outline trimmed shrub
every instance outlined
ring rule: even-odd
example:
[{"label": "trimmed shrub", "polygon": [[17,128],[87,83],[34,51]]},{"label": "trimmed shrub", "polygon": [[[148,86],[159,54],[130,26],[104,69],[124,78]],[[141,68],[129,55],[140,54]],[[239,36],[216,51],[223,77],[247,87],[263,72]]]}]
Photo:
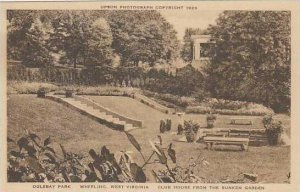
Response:
[{"label": "trimmed shrub", "polygon": [[182,134],[184,130],[182,124],[178,124],[177,131],[177,135],[182,135]]},{"label": "trimmed shrub", "polygon": [[160,133],[164,133],[166,130],[166,122],[164,120],[160,120]]},{"label": "trimmed shrub", "polygon": [[171,119],[167,119],[166,122],[166,130],[169,131],[171,130],[171,123],[172,125]]},{"label": "trimmed shrub", "polygon": [[38,92],[37,93],[37,97],[44,98],[45,98],[46,94],[46,92],[45,88],[39,88]]}]

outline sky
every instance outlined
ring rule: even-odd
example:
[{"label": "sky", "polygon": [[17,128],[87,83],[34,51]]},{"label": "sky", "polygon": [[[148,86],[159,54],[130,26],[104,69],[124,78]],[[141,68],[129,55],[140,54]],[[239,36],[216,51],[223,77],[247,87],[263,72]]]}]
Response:
[{"label": "sky", "polygon": [[170,10],[166,11],[161,11],[161,13],[166,19],[168,21],[173,25],[178,34],[177,34],[179,39],[182,40],[184,35],[185,29],[189,27],[194,28],[198,28],[203,29],[207,28],[210,24],[215,24],[215,22],[222,10],[200,10],[190,11],[184,10],[180,11],[176,10]]}]

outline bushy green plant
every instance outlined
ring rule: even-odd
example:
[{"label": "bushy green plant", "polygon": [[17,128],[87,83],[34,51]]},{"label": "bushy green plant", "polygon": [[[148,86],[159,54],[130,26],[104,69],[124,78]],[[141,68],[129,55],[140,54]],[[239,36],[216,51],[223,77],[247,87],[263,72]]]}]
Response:
[{"label": "bushy green plant", "polygon": [[277,145],[279,144],[279,140],[282,132],[283,132],[283,128],[282,123],[281,121],[277,122],[272,122],[268,127],[266,130],[267,138],[268,136],[268,141],[270,145]]},{"label": "bushy green plant", "polygon": [[241,108],[246,105],[247,105],[247,102],[237,101],[228,100],[212,98],[208,98],[204,100],[205,103],[212,108],[217,109],[222,109],[237,110]]},{"label": "bushy green plant", "polygon": [[196,138],[197,134],[198,131],[200,127],[199,124],[196,123],[190,120],[191,121],[184,121],[184,131],[186,138],[187,142],[194,142]]},{"label": "bushy green plant", "polygon": [[204,114],[209,113],[212,111],[215,113],[226,115],[251,115],[260,116],[268,114],[272,114],[274,113],[273,110],[262,105],[261,104],[249,103],[241,108],[236,110],[228,109],[223,109],[213,108],[206,105],[206,103],[202,104],[204,105],[188,107],[186,109],[187,114],[188,113],[195,113]]},{"label": "bushy green plant", "polygon": [[[127,155],[126,158],[120,158],[118,162],[113,153],[112,154],[106,146],[102,146],[98,155],[93,148],[89,150],[89,154],[92,160],[87,166],[83,162],[84,156],[66,151],[63,145],[59,144],[62,152],[62,157],[56,152],[52,146],[52,139],[49,137],[43,140],[37,135],[29,131],[25,130],[26,131],[25,135],[20,138],[15,142],[12,138],[7,138],[8,143],[14,143],[19,150],[11,150],[8,155],[8,164],[7,168],[8,182],[145,182],[146,178],[141,168],[135,163],[130,162],[130,159]],[[140,150],[139,145],[132,136],[128,139]],[[124,174],[123,170],[125,166],[130,173]],[[124,165],[127,160],[128,166]]]},{"label": "bushy green plant", "polygon": [[44,87],[42,87],[38,89],[37,93],[37,97],[44,98],[45,98],[46,94],[46,91]]},{"label": "bushy green plant", "polygon": [[211,114],[207,114],[206,119],[208,121],[215,121],[217,117],[216,116],[216,115],[209,113]]},{"label": "bushy green plant", "polygon": [[217,117],[216,116],[216,115],[210,113],[208,114],[207,114],[206,118],[207,124],[207,128],[213,128],[214,127],[214,123]]},{"label": "bushy green plant", "polygon": [[265,115],[262,120],[262,122],[265,128],[268,129],[270,126],[274,121],[273,116],[271,115]]},{"label": "bushy green plant", "polygon": [[63,158],[59,157],[58,155],[52,146],[52,139],[49,137],[43,140],[37,135],[29,131],[25,130],[25,135],[18,139],[16,142],[10,138],[8,138],[8,142],[14,143],[18,146],[15,147],[20,150],[11,150],[8,155],[8,169],[7,167],[8,181],[11,182],[72,182],[81,181],[80,177],[83,173],[83,166],[79,161],[84,157],[78,154],[70,153],[66,152],[61,144],[61,148],[63,153]]},{"label": "bushy green plant", "polygon": [[73,97],[74,93],[75,92],[71,89],[67,89],[65,92],[65,96],[68,98],[69,97]]},{"label": "bushy green plant", "polygon": [[9,81],[8,83],[8,87],[10,87],[18,93],[21,94],[37,94],[38,90],[42,87],[47,92],[59,90],[59,87],[55,85],[48,83],[34,82],[16,81]]},{"label": "bushy green plant", "polygon": [[212,111],[211,107],[201,106],[194,106],[190,107],[187,107],[186,109],[186,113],[190,113],[205,114],[210,113]]},{"label": "bushy green plant", "polygon": [[279,144],[279,140],[282,132],[283,132],[283,126],[281,121],[275,122],[272,115],[267,115],[263,118],[262,122],[264,126],[266,129],[266,131],[265,131],[268,138],[268,141],[270,145],[277,145]]}]

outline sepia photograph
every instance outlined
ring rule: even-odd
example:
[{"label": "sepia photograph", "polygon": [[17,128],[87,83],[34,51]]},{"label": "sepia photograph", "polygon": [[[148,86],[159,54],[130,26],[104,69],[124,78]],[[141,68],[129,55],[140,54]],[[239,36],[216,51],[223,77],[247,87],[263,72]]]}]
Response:
[{"label": "sepia photograph", "polygon": [[[182,183],[223,184],[291,184],[291,137],[297,136],[291,132],[291,17],[291,10],[261,10],[201,9],[196,6],[154,5],[146,6],[105,6],[86,9],[6,9],[6,16],[6,107],[7,131],[6,162],[7,183],[106,183]],[[97,186],[85,185],[92,188]]]}]

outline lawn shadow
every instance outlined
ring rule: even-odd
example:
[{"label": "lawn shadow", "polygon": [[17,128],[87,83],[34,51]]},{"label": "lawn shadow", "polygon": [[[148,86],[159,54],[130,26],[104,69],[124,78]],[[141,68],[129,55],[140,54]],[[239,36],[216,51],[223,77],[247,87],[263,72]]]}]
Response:
[{"label": "lawn shadow", "polygon": [[[210,150],[213,151],[228,152],[245,152],[241,147],[237,146],[220,145],[219,145],[215,146],[212,146],[214,147]],[[207,149],[207,147],[204,148]]]}]

